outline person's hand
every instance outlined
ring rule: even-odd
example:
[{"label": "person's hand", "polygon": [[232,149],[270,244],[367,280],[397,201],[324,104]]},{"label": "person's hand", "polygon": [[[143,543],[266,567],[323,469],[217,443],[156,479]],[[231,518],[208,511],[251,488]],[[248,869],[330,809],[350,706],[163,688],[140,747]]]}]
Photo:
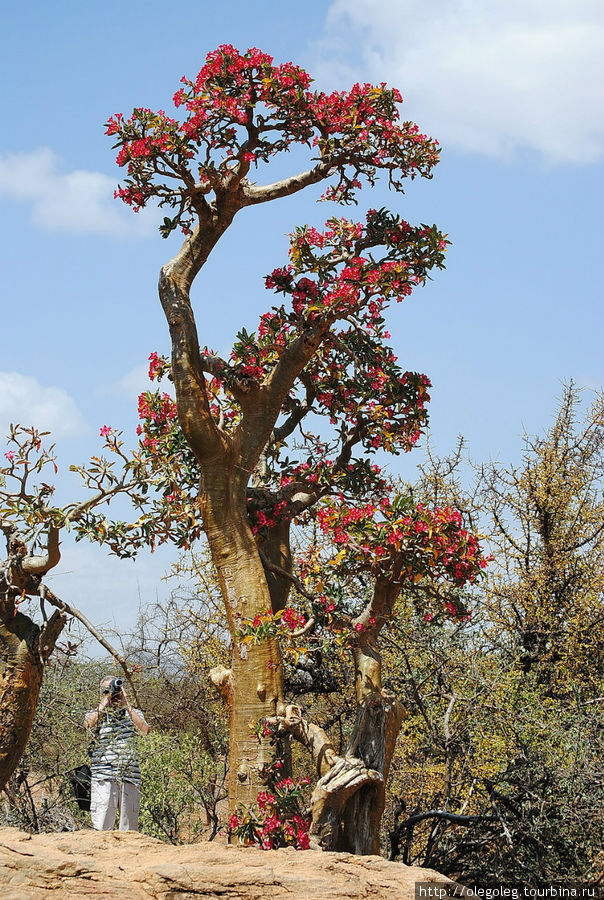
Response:
[{"label": "person's hand", "polygon": [[125,690],[122,686],[120,697],[122,703],[126,710],[131,714],[133,709],[129,700]]},{"label": "person's hand", "polygon": [[103,713],[109,704],[111,697],[109,693],[104,693],[101,698],[98,708],[99,714]]}]

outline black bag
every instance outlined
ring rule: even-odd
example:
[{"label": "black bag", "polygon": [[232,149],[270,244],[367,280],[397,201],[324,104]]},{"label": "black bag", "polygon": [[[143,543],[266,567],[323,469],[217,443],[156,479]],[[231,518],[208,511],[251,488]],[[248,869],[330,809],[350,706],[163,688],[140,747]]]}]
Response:
[{"label": "black bag", "polygon": [[79,808],[84,811],[90,811],[91,801],[91,770],[89,764],[83,764],[72,770],[70,774],[70,780]]}]

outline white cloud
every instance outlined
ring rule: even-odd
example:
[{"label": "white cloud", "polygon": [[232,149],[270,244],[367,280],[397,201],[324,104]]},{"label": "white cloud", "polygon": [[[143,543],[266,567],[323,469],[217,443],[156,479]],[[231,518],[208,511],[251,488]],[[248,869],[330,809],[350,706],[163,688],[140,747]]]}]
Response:
[{"label": "white cloud", "polygon": [[77,436],[88,431],[88,426],[74,401],[65,390],[55,387],[44,387],[33,377],[14,372],[0,372],[0,435],[7,435],[9,424],[20,424],[26,427],[34,427],[38,429],[51,431],[53,438]]},{"label": "white cloud", "polygon": [[149,362],[147,361],[130,369],[118,380],[102,387],[103,393],[109,393],[118,394],[130,401],[137,401],[140,394],[146,391],[159,391],[174,396],[174,388],[172,382],[166,378],[159,382],[152,382],[149,377]]},{"label": "white cloud", "polygon": [[[107,548],[101,545],[91,544],[84,540],[76,544],[69,534],[63,534],[61,544],[61,559],[57,567],[45,576],[45,581],[59,597],[85,614],[94,625],[117,629],[122,634],[134,627],[140,605],[152,604],[158,599],[165,599],[177,585],[171,581],[162,580],[179,553],[171,546],[162,546],[152,554],[147,550],[142,550],[136,560],[121,560],[109,554]],[[104,652],[93,643],[88,648],[91,653]],[[109,636],[115,647],[120,643]],[[126,518],[131,510],[125,510]],[[101,631],[107,633],[105,628],[101,627]]]},{"label": "white cloud", "polygon": [[113,195],[116,183],[113,178],[98,172],[80,170],[64,173],[59,172],[59,160],[50,148],[40,148],[27,153],[19,153],[0,156],[0,194],[14,199],[31,203],[31,218],[34,225],[44,230],[53,232],[100,233],[123,237],[140,237],[154,231],[156,215],[154,210],[145,210],[137,215],[123,207],[120,201],[114,200]]},{"label": "white cloud", "polygon": [[344,74],[365,80],[387,81],[401,90],[405,98],[405,115],[417,119],[422,129],[438,138],[444,145],[499,157],[522,147],[537,151],[550,163],[590,163],[601,157],[604,146],[604,5],[600,0],[475,0],[334,0],[329,10],[325,38],[319,48],[323,62],[319,64],[319,75],[334,85]]},{"label": "white cloud", "polygon": [[108,388],[113,392],[118,393],[124,396],[129,400],[137,401],[140,394],[145,391],[152,390],[158,386],[151,383],[148,376],[149,366],[148,362],[134,367],[124,374],[118,381],[111,384]]}]

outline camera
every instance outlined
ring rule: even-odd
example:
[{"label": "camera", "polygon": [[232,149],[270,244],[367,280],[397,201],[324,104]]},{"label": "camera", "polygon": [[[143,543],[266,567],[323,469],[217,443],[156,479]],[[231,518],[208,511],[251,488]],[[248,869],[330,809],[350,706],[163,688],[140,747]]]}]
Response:
[{"label": "camera", "polygon": [[108,687],[103,690],[103,694],[110,694],[112,699],[116,697],[120,694],[122,688],[123,682],[123,678],[113,678],[110,683]]}]

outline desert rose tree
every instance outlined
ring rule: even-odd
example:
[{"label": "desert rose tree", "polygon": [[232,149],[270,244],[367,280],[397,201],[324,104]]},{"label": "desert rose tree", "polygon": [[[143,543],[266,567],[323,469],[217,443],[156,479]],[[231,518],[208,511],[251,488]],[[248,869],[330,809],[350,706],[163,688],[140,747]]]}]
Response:
[{"label": "desert rose tree", "polygon": [[[152,355],[152,374],[169,372],[177,398],[149,393],[141,398],[142,441],[163,491],[162,502],[130,528],[104,523],[106,538],[124,553],[139,540],[170,537],[185,545],[202,529],[207,538],[223,596],[233,649],[231,669],[213,673],[230,709],[229,790],[233,809],[250,809],[265,787],[275,734],[289,732],[305,744],[315,759],[320,779],[313,795],[313,832],[325,848],[375,852],[384,781],[402,715],[396,700],[382,690],[377,635],[391,615],[402,585],[427,578],[427,560],[457,587],[477,576],[480,552],[450,511],[436,511],[434,524],[422,510],[401,510],[391,502],[370,454],[380,449],[395,453],[412,448],[425,424],[428,378],[401,369],[388,345],[383,312],[389,302],[401,300],[443,262],[446,240],[435,226],[412,226],[388,210],[371,210],[362,222],[332,217],[323,228],[299,227],[291,235],[290,260],[267,277],[265,286],[279,297],[252,335],[240,331],[228,361],[201,346],[189,291],[215,245],[241,209],[285,197],[325,181],[324,199],[350,204],[364,181],[371,186],[382,172],[397,192],[406,177],[429,176],[439,157],[436,143],[399,118],[400,94],[384,85],[354,85],[350,91],[327,94],[312,90],[309,75],[294,64],[274,65],[271,57],[253,48],[244,54],[227,45],[210,54],[195,80],[185,79],[173,99],[181,118],[137,107],[129,119],[115,114],[106,127],[119,149],[117,161],[128,173],[115,194],[136,210],[156,201],[169,211],[160,230],[165,237],[178,228],[185,234],[179,253],[161,268],[158,291],[173,342],[170,362]],[[323,733],[285,703],[279,629],[288,627],[302,638],[335,624],[355,659],[359,719],[349,753],[339,758]],[[376,588],[353,614],[336,615],[320,581],[308,591],[294,570],[290,542],[291,522],[317,515],[322,508],[322,524],[345,548],[350,577],[368,569]],[[272,159],[295,145],[309,148],[309,168],[273,183],[255,183]],[[287,605],[293,583],[313,607],[306,616]],[[286,456],[288,439],[304,446],[303,459]],[[328,429],[312,434],[317,414],[326,417]],[[351,525],[364,524],[365,541]],[[334,573],[343,560],[334,556]]]}]

